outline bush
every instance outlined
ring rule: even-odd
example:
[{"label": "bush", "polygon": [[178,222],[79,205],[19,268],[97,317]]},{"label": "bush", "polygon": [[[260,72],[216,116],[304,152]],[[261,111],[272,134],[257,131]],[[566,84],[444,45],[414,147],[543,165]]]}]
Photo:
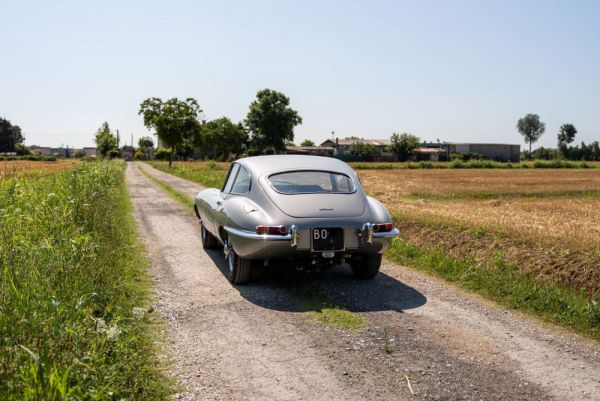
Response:
[{"label": "bush", "polygon": [[163,148],[159,148],[155,153],[155,159],[158,160],[169,160],[172,152],[171,149]]},{"label": "bush", "polygon": [[451,155],[451,160],[453,161],[457,160],[458,161],[462,161],[481,160],[486,160],[486,158],[482,155],[478,153],[474,152],[469,152],[461,153],[453,152]]},{"label": "bush", "polygon": [[18,144],[15,148],[15,149],[17,156],[21,156],[32,155],[32,154],[29,148],[22,144]]},{"label": "bush", "polygon": [[536,160],[533,164],[534,169],[535,168],[551,168],[555,169],[560,168],[577,168],[578,166],[576,163],[563,160],[554,160],[548,161]]},{"label": "bush", "polygon": [[144,157],[142,151],[138,149],[138,150],[135,151],[134,156],[134,160],[143,160]]},{"label": "bush", "polygon": [[79,158],[87,157],[86,156],[86,152],[83,150],[82,149],[78,150],[75,154],[74,157]]},{"label": "bush", "polygon": [[119,150],[115,149],[111,149],[107,154],[107,157],[110,159],[118,158],[120,157],[120,153]]}]

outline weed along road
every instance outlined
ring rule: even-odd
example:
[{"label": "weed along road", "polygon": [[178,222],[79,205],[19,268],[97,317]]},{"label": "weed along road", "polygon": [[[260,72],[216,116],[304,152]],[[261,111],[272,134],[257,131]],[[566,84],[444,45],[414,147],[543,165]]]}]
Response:
[{"label": "weed along road", "polygon": [[145,163],[128,164],[127,178],[140,233],[148,250],[157,294],[156,309],[166,321],[167,342],[164,350],[173,375],[182,387],[177,400],[410,400],[414,399],[523,400],[600,400],[600,346],[595,342],[547,325],[533,318],[497,306],[423,274],[386,262],[378,276],[370,281],[355,280],[347,268],[338,268],[316,275],[298,273],[281,266],[271,266],[258,272],[259,277],[249,285],[232,286],[223,275],[224,261],[221,251],[205,252],[202,248],[197,218],[179,201],[174,200],[173,192],[192,197],[201,189],[198,185],[156,170]]}]

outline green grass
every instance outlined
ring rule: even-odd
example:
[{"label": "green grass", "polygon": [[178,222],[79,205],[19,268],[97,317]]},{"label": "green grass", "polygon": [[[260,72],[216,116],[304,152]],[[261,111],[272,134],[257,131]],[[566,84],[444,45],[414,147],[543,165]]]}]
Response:
[{"label": "green grass", "polygon": [[293,281],[285,286],[288,291],[298,302],[300,308],[309,314],[317,323],[347,331],[358,332],[362,331],[368,322],[367,318],[344,308],[340,303],[322,294],[315,286],[310,284],[306,279]]},{"label": "green grass", "polygon": [[151,166],[162,171],[197,183],[203,186],[211,188],[221,188],[228,170],[215,163],[208,162],[206,165],[184,166],[174,164],[172,168],[169,168],[167,162],[155,161],[147,161]]},{"label": "green grass", "polygon": [[124,179],[124,163],[120,162],[85,163],[69,172],[60,172],[44,178],[2,180],[0,187],[0,400],[165,400],[171,391],[171,384],[161,370],[161,363],[155,352],[155,326],[158,322],[151,312],[151,284],[147,273],[148,263],[142,246],[137,238],[131,207]]},{"label": "green grass", "polygon": [[363,330],[366,322],[366,318],[344,309],[340,309],[336,307],[330,308],[325,307],[317,311],[312,312],[314,318],[316,322],[326,325],[339,328],[348,331],[359,332]]},{"label": "green grass", "polygon": [[185,206],[189,211],[193,211],[194,205],[194,201],[191,197],[184,193],[176,189],[172,186],[161,180],[153,176],[140,167],[138,167],[139,171],[145,176],[157,185],[167,193],[171,198]]},{"label": "green grass", "polygon": [[442,250],[432,251],[421,249],[400,239],[395,239],[387,255],[395,262],[422,270],[457,284],[462,287],[475,292],[509,307],[534,314],[544,319],[600,340],[600,303],[591,300],[582,293],[557,285],[545,284],[518,270],[517,266],[505,262],[504,258],[499,253],[485,268],[472,259],[459,260],[448,256]]}]

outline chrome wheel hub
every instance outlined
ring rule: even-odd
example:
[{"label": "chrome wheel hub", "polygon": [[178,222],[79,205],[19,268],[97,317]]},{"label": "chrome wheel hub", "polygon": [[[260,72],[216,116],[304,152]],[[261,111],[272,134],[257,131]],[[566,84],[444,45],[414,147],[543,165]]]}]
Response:
[{"label": "chrome wheel hub", "polygon": [[227,266],[230,271],[233,271],[234,267],[234,254],[232,245],[227,241],[225,241],[224,246],[224,253]]}]

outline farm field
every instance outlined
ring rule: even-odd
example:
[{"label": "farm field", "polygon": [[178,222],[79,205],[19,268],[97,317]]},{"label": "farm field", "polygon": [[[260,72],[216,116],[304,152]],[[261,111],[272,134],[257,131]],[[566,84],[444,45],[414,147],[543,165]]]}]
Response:
[{"label": "farm field", "polygon": [[457,258],[471,258],[484,265],[499,255],[507,261],[544,282],[558,283],[578,290],[583,289],[596,298],[600,295],[600,231],[600,171],[583,169],[576,170],[537,169],[533,170],[360,170],[359,174],[366,190],[386,204],[408,243],[429,250],[440,250]]},{"label": "farm field", "polygon": [[397,171],[361,170],[359,174],[364,185],[368,192],[382,201],[393,211],[414,216],[463,224],[472,227],[483,227],[492,231],[497,230],[525,239],[532,239],[537,242],[579,250],[592,249],[600,244],[600,228],[596,223],[600,218],[600,171],[592,170],[411,170]]},{"label": "farm field", "polygon": [[63,160],[51,161],[28,161],[24,160],[10,161],[0,161],[0,179],[4,178],[21,177],[41,177],[50,175],[58,171],[68,170],[77,166],[82,162],[72,159],[61,159]]}]

